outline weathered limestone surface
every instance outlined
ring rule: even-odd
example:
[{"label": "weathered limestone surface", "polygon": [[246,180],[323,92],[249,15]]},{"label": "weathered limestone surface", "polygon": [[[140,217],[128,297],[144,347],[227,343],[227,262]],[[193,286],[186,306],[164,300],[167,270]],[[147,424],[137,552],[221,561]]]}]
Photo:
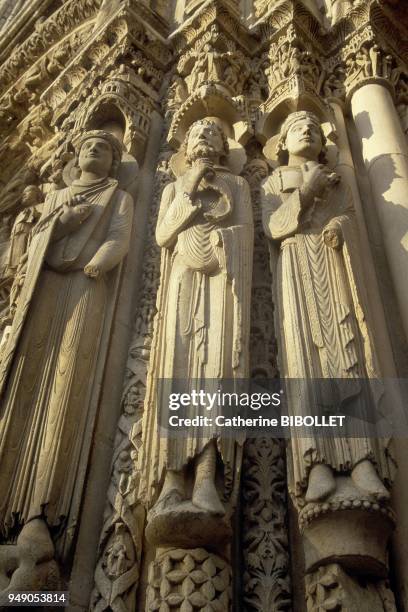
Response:
[{"label": "weathered limestone surface", "polygon": [[[223,379],[302,379],[289,405],[290,414],[308,414],[318,403],[340,413],[344,401],[356,417],[382,408],[390,388],[386,380],[406,375],[408,330],[407,249],[408,15],[403,0],[69,0],[1,0],[0,13],[0,597],[13,590],[70,590],[72,611],[197,610],[367,610],[378,612],[408,609],[408,574],[405,439],[378,438],[362,431],[358,437],[326,438],[225,438],[214,430],[202,435],[192,428],[184,438],[161,437],[157,417],[160,410],[159,378],[180,379],[210,392]],[[339,398],[340,386],[333,385],[316,398],[308,384],[312,378],[346,380],[348,392]],[[295,507],[288,516],[288,498]]]}]

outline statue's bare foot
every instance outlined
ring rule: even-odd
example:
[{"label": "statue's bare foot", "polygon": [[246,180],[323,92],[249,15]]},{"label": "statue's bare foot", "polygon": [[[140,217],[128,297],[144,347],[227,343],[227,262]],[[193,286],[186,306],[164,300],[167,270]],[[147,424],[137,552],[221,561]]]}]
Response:
[{"label": "statue's bare foot", "polygon": [[165,495],[161,495],[155,504],[149,512],[147,516],[147,520],[150,521],[158,515],[173,508],[175,508],[185,500],[178,490],[174,489],[167,491]]},{"label": "statue's bare foot", "polygon": [[192,498],[192,503],[199,508],[214,514],[221,515],[225,515],[225,509],[220,500],[213,480],[212,478],[204,478],[195,483]]},{"label": "statue's bare foot", "polygon": [[182,472],[168,471],[165,480],[160,496],[155,504],[148,514],[148,521],[152,519],[157,515],[172,508],[177,506],[184,501],[185,497],[184,492],[184,476]]},{"label": "statue's bare foot", "polygon": [[333,474],[332,469],[328,466],[324,464],[318,464],[313,466],[310,472],[308,486],[305,498],[306,502],[317,502],[325,499],[335,491],[336,487],[336,483]]},{"label": "statue's bare foot", "polygon": [[368,460],[364,460],[357,464],[354,468],[351,475],[352,479],[357,487],[373,496],[380,501],[390,500],[390,494],[381,481],[372,462]]}]

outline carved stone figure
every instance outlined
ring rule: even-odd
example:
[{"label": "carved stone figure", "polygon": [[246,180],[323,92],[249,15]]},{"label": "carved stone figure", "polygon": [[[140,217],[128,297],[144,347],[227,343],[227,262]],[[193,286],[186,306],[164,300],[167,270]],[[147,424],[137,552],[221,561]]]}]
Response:
[{"label": "carved stone figure", "polygon": [[327,15],[333,25],[342,18],[345,17],[352,8],[354,0],[325,0],[327,9]]},{"label": "carved stone figure", "polygon": [[[325,163],[325,137],[317,117],[309,112],[300,111],[289,115],[281,129],[277,150],[281,165],[263,184],[263,225],[270,242],[274,262],[273,277],[278,326],[281,374],[286,377],[300,380],[329,378],[335,381],[329,391],[321,385],[299,385],[299,396],[289,408],[293,414],[311,414],[319,406],[340,406],[353,401],[353,408],[361,418],[368,414],[368,406],[378,407],[380,398],[368,380],[379,378],[374,341],[369,325],[369,314],[360,264],[352,198],[349,189]],[[362,437],[335,438],[313,437],[307,438],[294,437],[291,442],[292,458],[292,490],[299,502],[320,502],[335,494],[338,485],[337,476],[350,474],[353,485],[360,494],[380,502],[389,499],[389,493],[384,483],[391,483],[389,447],[379,439]],[[336,388],[336,379],[353,379],[355,384]]]},{"label": "carved stone figure", "polygon": [[24,208],[17,216],[14,222],[10,238],[10,249],[8,263],[8,270],[11,275],[14,275],[19,265],[21,258],[26,252],[30,233],[40,216],[40,212],[36,207],[41,203],[41,193],[38,187],[34,185],[30,185],[24,188],[21,199],[21,203]]},{"label": "carved stone figure", "polygon": [[80,176],[68,187],[51,193],[47,196],[40,219],[33,234],[27,257],[27,269],[9,336],[1,355],[0,385],[1,393],[0,440],[1,484],[0,521],[2,535],[7,537],[11,529],[23,525],[23,534],[34,518],[44,522],[53,531],[67,534],[65,543],[60,539],[61,550],[66,551],[77,522],[83,476],[78,472],[80,464],[86,465],[95,416],[91,401],[99,354],[103,354],[101,344],[117,276],[118,266],[128,251],[133,210],[132,197],[118,188],[115,176],[121,161],[122,145],[112,134],[99,130],[83,133],[76,143]]},{"label": "carved stone figure", "polygon": [[[143,441],[141,494],[150,506],[155,499],[155,490],[161,489],[160,494],[148,517],[150,538],[155,540],[177,538],[180,543],[204,543],[212,534],[203,525],[211,523],[214,530],[223,530],[219,517],[226,513],[220,495],[227,499],[231,494],[234,477],[240,461],[241,445],[232,440],[221,439],[214,433],[198,432],[182,438],[159,437],[157,429],[157,401],[153,385],[156,379],[188,379],[195,389],[205,389],[208,380],[244,378],[248,372],[248,352],[250,289],[252,268],[253,225],[249,188],[245,179],[234,175],[228,168],[228,142],[218,124],[205,118],[194,123],[187,134],[181,156],[185,169],[174,183],[167,185],[163,193],[155,238],[162,249],[161,284],[157,303],[158,315],[153,346],[143,428]],[[223,486],[217,489],[216,482],[221,477],[217,465],[217,454],[221,458],[224,474]],[[189,469],[193,474],[190,488],[188,477]]]}]

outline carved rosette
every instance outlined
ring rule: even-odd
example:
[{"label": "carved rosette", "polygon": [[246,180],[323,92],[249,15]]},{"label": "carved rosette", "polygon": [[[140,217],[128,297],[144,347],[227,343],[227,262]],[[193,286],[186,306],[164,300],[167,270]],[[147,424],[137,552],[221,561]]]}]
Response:
[{"label": "carved rosette", "polygon": [[201,548],[184,550],[175,548],[165,550],[159,549],[156,558],[149,567],[146,609],[150,612],[164,612],[176,609],[185,612],[201,611],[206,612],[212,611],[225,612],[231,608],[231,570],[229,564],[219,556]]}]

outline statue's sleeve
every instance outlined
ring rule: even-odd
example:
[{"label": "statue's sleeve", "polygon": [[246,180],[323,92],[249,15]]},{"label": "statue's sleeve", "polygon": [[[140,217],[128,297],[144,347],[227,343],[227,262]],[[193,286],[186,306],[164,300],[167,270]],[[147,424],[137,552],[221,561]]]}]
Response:
[{"label": "statue's sleeve", "polygon": [[298,232],[299,228],[302,209],[300,190],[296,189],[285,198],[280,191],[277,183],[277,179],[272,176],[266,179],[263,184],[261,190],[262,215],[263,227],[266,235],[273,240],[282,240]]},{"label": "statue's sleeve", "polygon": [[181,187],[177,188],[177,183],[171,183],[165,187],[162,197],[156,232],[156,238],[157,244],[161,247],[172,248],[176,242],[178,234],[187,226],[190,221],[198,212],[199,206],[193,204],[189,197],[183,193]]},{"label": "statue's sleeve", "polygon": [[121,193],[119,203],[117,203],[113,212],[106,238],[91,260],[88,265],[95,266],[102,272],[108,272],[121,262],[129,250],[133,213],[133,198],[126,192]]}]

